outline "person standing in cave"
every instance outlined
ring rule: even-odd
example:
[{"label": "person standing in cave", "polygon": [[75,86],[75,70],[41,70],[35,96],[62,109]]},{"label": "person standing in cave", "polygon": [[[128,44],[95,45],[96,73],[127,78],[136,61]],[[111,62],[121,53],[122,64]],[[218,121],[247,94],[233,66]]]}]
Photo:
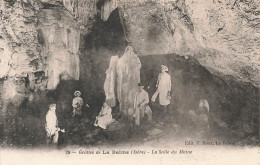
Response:
[{"label": "person standing in cave", "polygon": [[208,101],[205,99],[200,99],[198,107],[195,111],[196,114],[199,118],[200,124],[201,122],[203,127],[204,126],[207,128],[205,129],[209,129],[210,125],[209,127],[209,113],[210,109]]},{"label": "person standing in cave", "polygon": [[83,99],[79,96],[81,96],[81,92],[79,91],[75,91],[74,93],[75,97],[72,102],[73,112],[73,117],[76,116],[80,116],[82,115]]},{"label": "person standing in cave", "polygon": [[138,92],[137,90],[134,103],[135,115],[134,113],[135,123],[136,125],[140,125],[141,120],[143,119],[144,115],[147,115],[149,123],[150,122],[152,121],[152,111],[148,104],[149,102],[149,97],[148,93],[144,90],[144,85],[143,83],[139,83],[138,86]]},{"label": "person standing in cave", "polygon": [[151,99],[154,103],[159,93],[159,104],[164,107],[163,108],[164,112],[167,112],[167,107],[170,103],[171,95],[171,76],[167,73],[168,69],[169,68],[165,65],[161,65],[161,72],[158,77],[156,88],[157,86],[157,89],[155,93],[154,93]]},{"label": "person standing in cave", "polygon": [[47,146],[54,145],[56,146],[58,142],[59,133],[58,135],[58,133],[59,131],[64,133],[65,131],[65,129],[60,129],[58,126],[58,122],[56,114],[56,104],[51,104],[50,103],[49,110],[46,115],[46,122],[45,127],[47,134],[46,140],[46,144]]}]

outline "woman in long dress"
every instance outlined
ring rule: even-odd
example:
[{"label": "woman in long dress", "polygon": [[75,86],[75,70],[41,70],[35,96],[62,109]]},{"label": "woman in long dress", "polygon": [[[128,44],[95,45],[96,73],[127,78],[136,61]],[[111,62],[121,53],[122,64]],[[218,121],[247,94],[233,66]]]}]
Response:
[{"label": "woman in long dress", "polygon": [[110,106],[105,102],[104,102],[103,106],[99,114],[96,118],[94,125],[94,126],[98,126],[104,129],[106,129],[109,124],[110,124],[115,120],[112,117],[112,110]]},{"label": "woman in long dress", "polygon": [[159,74],[156,87],[157,87],[157,89],[153,96],[151,100],[154,102],[155,102],[156,98],[158,95],[159,93],[159,103],[163,106],[165,113],[167,110],[167,105],[171,104],[170,103],[171,95],[171,79],[170,75],[165,71],[168,71],[168,67],[164,65],[161,65],[161,73]]}]

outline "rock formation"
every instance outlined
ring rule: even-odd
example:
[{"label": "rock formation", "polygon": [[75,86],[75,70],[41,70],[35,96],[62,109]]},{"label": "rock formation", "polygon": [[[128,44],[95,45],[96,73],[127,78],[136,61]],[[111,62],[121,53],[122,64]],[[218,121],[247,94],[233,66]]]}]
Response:
[{"label": "rock formation", "polygon": [[133,49],[129,46],[128,46],[125,51],[124,55],[118,60],[117,69],[117,93],[118,99],[120,106],[120,110],[125,116],[129,115],[129,111],[130,109],[134,109],[134,99],[138,88],[138,84],[140,81],[140,73],[141,63],[138,57],[133,51]]},{"label": "rock formation", "polygon": [[109,1],[105,1],[101,8],[101,19],[105,21],[107,21],[108,17],[110,16],[111,12],[117,8],[117,0],[107,0]]},{"label": "rock formation", "polygon": [[117,3],[120,7],[126,31],[126,36],[133,47],[139,55],[163,54],[176,53],[185,56],[195,56],[203,66],[206,66],[212,73],[220,75],[231,75],[240,81],[247,82],[251,82],[258,87],[259,79],[258,75],[259,69],[258,57],[260,48],[259,45],[260,40],[259,35],[260,31],[259,26],[260,21],[258,17],[259,15],[259,2],[254,0],[248,1],[211,1],[189,0],[167,0],[162,3],[149,1],[138,3],[138,1],[132,1]]},{"label": "rock formation", "polygon": [[59,7],[54,9],[44,9],[39,12],[38,19],[38,26],[43,44],[42,56],[46,56],[46,65],[45,72],[47,77],[48,75],[48,80],[47,89],[55,89],[58,84],[60,79],[70,79],[79,80],[79,58],[78,54],[80,34],[79,32],[79,28],[76,23],[73,19],[71,15],[65,10]]},{"label": "rock formation", "polygon": [[116,85],[117,71],[116,71],[118,60],[118,56],[112,56],[110,60],[109,68],[107,69],[106,74],[106,78],[104,84],[104,89],[106,97],[106,100],[109,101],[111,107],[114,107],[116,104],[116,100],[115,89]]},{"label": "rock formation", "polygon": [[38,91],[43,91],[56,89],[56,87],[61,79],[70,79],[79,80],[79,57],[78,55],[79,39],[80,34],[78,25],[69,12],[62,7],[59,3],[51,4],[56,6],[45,10],[45,0],[43,3],[31,1],[1,1],[0,40],[0,61],[1,59],[0,66],[1,67],[0,76],[3,82],[3,87],[1,91],[3,107],[1,112],[6,112],[8,104],[12,103],[17,107],[21,104],[24,99],[32,95]]}]

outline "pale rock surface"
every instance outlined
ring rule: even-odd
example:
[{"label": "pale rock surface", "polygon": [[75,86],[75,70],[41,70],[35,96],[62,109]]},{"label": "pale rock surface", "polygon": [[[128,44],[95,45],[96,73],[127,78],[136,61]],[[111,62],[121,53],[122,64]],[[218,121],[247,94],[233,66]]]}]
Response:
[{"label": "pale rock surface", "polygon": [[115,92],[116,82],[117,74],[116,69],[118,61],[118,56],[112,56],[110,60],[109,68],[107,69],[106,74],[106,78],[104,84],[104,89],[106,97],[106,100],[109,101],[109,105],[112,107],[114,107],[116,104],[116,99]]},{"label": "pale rock surface", "polygon": [[120,110],[125,116],[129,115],[130,111],[130,109],[134,109],[134,101],[135,95],[138,89],[138,84],[140,81],[140,73],[141,63],[138,56],[129,50],[130,51],[126,50],[123,56],[118,60],[117,69],[117,92],[118,100],[120,104]]},{"label": "pale rock surface", "polygon": [[110,1],[105,1],[101,8],[101,19],[105,21],[107,21],[107,20],[114,9],[115,10],[117,7],[117,0],[108,0]]},{"label": "pale rock surface", "polygon": [[186,0],[185,3],[187,13],[190,17],[194,27],[194,31],[193,35],[198,43],[206,51],[201,51],[199,56],[197,58],[201,64],[212,70],[212,69],[226,75],[232,75],[239,80],[247,82],[251,82],[255,85],[259,85],[259,79],[258,74],[259,70],[260,30],[259,22],[260,23],[259,15],[260,7],[259,1],[237,1],[233,0],[225,1],[210,1]]},{"label": "pale rock surface", "polygon": [[[42,37],[44,41],[43,55],[47,58],[46,63],[47,63],[45,71],[47,76],[49,77],[47,89],[55,89],[59,82],[60,77],[67,77],[63,79],[70,79],[79,80],[79,59],[78,55],[80,32],[79,34],[79,29],[76,23],[73,19],[71,15],[65,10],[61,8],[56,8],[55,10],[47,9],[42,10],[39,14],[39,22],[38,27],[42,32]],[[66,74],[66,76],[63,75]]]},{"label": "pale rock surface", "polygon": [[254,0],[246,1],[240,1],[230,0],[226,1],[188,0],[142,1],[134,0],[125,2],[119,0],[118,4],[124,24],[126,37],[129,41],[130,45],[136,50],[139,55],[168,54],[177,54],[185,56],[193,56],[204,66],[213,73],[221,76],[230,75],[237,80],[245,82],[250,82],[257,86],[259,85],[259,79],[258,75],[259,69],[260,31],[259,22],[260,24],[259,13],[259,1]]},{"label": "pale rock surface", "polygon": [[49,9],[40,9],[45,5],[39,1],[0,1],[0,13],[1,17],[0,22],[0,77],[2,82],[1,92],[2,112],[6,112],[6,107],[9,103],[13,103],[15,107],[18,107],[24,99],[30,95],[30,92],[43,91],[47,89],[55,89],[60,79],[79,79],[79,59],[78,54],[79,38],[80,34],[78,25],[69,12],[63,8],[59,2],[51,5],[58,5]]},{"label": "pale rock surface", "polygon": [[21,104],[23,100],[27,97],[29,92],[26,87],[26,78],[28,77],[28,73],[37,72],[44,69],[44,61],[39,51],[41,46],[38,42],[38,34],[36,26],[37,18],[37,11],[32,8],[32,6],[25,4],[21,1],[0,1],[0,13],[1,17],[0,22],[0,65],[1,69],[0,73],[0,77],[3,82],[1,93],[2,97],[1,102],[2,102],[1,115],[0,117],[2,121],[3,117],[4,116],[15,113],[13,108],[7,109],[9,103],[12,103],[12,106],[17,107]]}]

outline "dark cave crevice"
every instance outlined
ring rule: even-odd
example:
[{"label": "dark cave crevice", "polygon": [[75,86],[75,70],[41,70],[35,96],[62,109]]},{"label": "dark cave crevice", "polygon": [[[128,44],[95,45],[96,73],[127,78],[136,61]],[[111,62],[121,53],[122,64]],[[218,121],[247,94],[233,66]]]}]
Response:
[{"label": "dark cave crevice", "polygon": [[98,104],[98,105],[102,104],[102,101],[96,102],[101,99],[98,98],[104,98],[104,94],[103,87],[105,79],[105,74],[106,70],[109,66],[111,56],[119,56],[123,55],[124,50],[127,44],[124,37],[124,33],[122,25],[120,21],[119,12],[116,8],[111,14],[107,21],[103,22],[97,15],[95,23],[92,28],[91,33],[85,36],[81,36],[81,44],[80,48],[81,52],[80,60],[81,64],[80,81],[83,93],[85,94],[87,99],[94,104]]}]

